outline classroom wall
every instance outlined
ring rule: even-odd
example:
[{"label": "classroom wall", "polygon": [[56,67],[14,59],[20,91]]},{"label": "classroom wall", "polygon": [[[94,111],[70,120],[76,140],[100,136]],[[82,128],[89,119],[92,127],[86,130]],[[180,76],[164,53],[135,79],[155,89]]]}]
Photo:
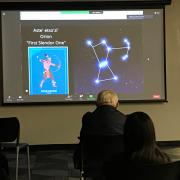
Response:
[{"label": "classroom wall", "polygon": [[[121,104],[118,109],[125,113],[129,113],[135,111],[144,111],[148,113],[152,118],[154,122],[157,136],[157,140],[163,141],[180,140],[180,19],[179,21],[180,13],[180,0],[172,0],[172,4],[166,7],[166,50],[167,72],[167,93],[168,103],[140,104]],[[77,139],[81,125],[81,118],[83,114],[87,111],[91,111],[96,107],[93,105],[50,105],[46,106],[26,106],[0,107],[0,117],[9,116],[17,116],[21,123],[21,140],[29,142],[31,144],[70,144],[78,142]]]}]

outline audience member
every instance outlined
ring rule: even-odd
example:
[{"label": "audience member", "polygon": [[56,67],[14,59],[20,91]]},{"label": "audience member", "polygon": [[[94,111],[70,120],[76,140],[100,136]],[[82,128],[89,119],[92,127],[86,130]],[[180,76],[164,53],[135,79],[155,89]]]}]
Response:
[{"label": "audience member", "polygon": [[[118,153],[123,150],[123,138],[122,138],[125,120],[126,120],[126,116],[116,108],[118,108],[118,95],[114,91],[110,90],[103,90],[98,94],[96,104],[96,109],[92,112],[88,112],[83,115],[82,122],[82,127],[80,133],[80,142],[78,147],[74,154],[74,164],[76,168],[81,168],[81,155],[82,145],[87,144],[82,142],[88,142],[88,146],[92,142],[89,149],[88,147],[88,152],[92,153],[82,153],[90,155],[92,158],[89,158],[91,162],[87,162],[86,167],[89,167],[87,164],[95,164],[94,174],[97,175],[95,171],[101,174],[100,172],[103,166],[104,160]],[[93,179],[97,179],[100,180],[100,177],[96,178],[94,175]],[[99,157],[97,162],[97,158],[93,157]],[[91,167],[92,170],[94,167]],[[100,156],[97,155],[100,154]],[[120,143],[121,140],[121,145]]]},{"label": "audience member", "polygon": [[125,153],[126,157],[130,160],[136,160],[141,161],[147,163],[165,163],[169,161],[170,160],[168,156],[163,152],[161,151],[156,142],[156,139],[154,126],[152,121],[149,115],[143,112],[134,112],[134,113],[127,115],[127,120],[124,127],[124,141]]},{"label": "audience member", "polygon": [[117,110],[118,106],[118,96],[114,91],[110,90],[103,90],[98,94],[96,103],[97,107],[93,112],[86,112],[82,119],[82,126],[80,134],[80,136],[92,134],[99,135],[121,135],[123,134],[123,130],[126,117],[123,113]]},{"label": "audience member", "polygon": [[[124,127],[124,152],[119,154],[119,156],[114,157],[111,162],[105,164],[104,172],[106,177],[108,177],[106,179],[110,180],[113,178],[117,177],[121,177],[127,179],[127,180],[132,179],[131,174],[133,167],[140,165],[143,165],[158,164],[170,162],[170,159],[167,154],[161,151],[156,142],[156,139],[154,126],[152,121],[149,115],[143,112],[134,112],[134,113],[127,115],[127,118]],[[121,169],[122,174],[118,174]]]}]

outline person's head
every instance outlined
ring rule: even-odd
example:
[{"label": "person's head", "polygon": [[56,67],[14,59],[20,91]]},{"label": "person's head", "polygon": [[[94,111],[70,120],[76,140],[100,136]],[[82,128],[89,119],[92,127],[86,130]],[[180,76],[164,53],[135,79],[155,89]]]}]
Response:
[{"label": "person's head", "polygon": [[144,153],[153,151],[156,145],[155,132],[154,126],[152,121],[149,115],[143,112],[134,112],[134,113],[127,115],[127,118],[124,127],[124,139],[125,151],[130,154],[132,155],[135,152],[140,152]]},{"label": "person's head", "polygon": [[48,54],[44,54],[45,58],[44,60],[47,62],[51,62],[51,56],[50,58]]},{"label": "person's head", "polygon": [[99,106],[106,105],[110,105],[117,108],[118,106],[118,96],[114,91],[110,90],[104,90],[102,91],[98,94],[97,99],[96,105]]}]

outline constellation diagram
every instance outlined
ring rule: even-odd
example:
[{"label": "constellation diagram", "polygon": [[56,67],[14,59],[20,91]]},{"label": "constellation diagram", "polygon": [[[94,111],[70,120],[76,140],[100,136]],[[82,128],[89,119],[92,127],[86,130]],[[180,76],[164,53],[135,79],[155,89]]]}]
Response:
[{"label": "constellation diagram", "polygon": [[[118,76],[116,76],[112,70],[109,65],[109,60],[108,62],[110,52],[112,52],[112,50],[121,50],[125,49],[125,55],[124,53],[121,57],[122,62],[126,62],[127,61],[129,57],[130,43],[128,39],[126,38],[124,38],[123,41],[124,46],[118,47],[112,47],[108,46],[107,41],[105,39],[101,40],[98,44],[93,45],[93,41],[91,40],[87,40],[86,43],[88,46],[92,48],[96,58],[98,62],[98,75],[96,80],[95,81],[96,84],[98,84],[103,81],[113,80],[116,81],[118,80]],[[96,51],[96,47],[98,47],[99,46],[104,46],[106,54],[105,59],[103,59],[103,60],[99,58]],[[110,77],[105,79],[101,78],[101,71],[104,70],[109,71],[111,75]]]}]

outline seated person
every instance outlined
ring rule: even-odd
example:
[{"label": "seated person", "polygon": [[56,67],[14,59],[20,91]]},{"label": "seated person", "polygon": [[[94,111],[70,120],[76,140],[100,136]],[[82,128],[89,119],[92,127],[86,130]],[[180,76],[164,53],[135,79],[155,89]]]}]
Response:
[{"label": "seated person", "polygon": [[[105,173],[108,180],[109,180],[116,177],[120,177],[128,179],[128,180],[132,178],[130,173],[128,173],[129,169],[131,169],[130,166],[134,167],[137,165],[154,164],[158,164],[170,162],[170,157],[169,159],[168,155],[161,151],[157,144],[156,143],[155,131],[153,123],[150,117],[146,113],[142,112],[134,112],[134,113],[127,115],[127,118],[124,127],[124,152],[118,156],[114,157],[114,159],[110,162],[106,164],[105,163],[104,173]],[[119,174],[120,169],[123,174]]]},{"label": "seated person", "polygon": [[150,117],[146,113],[142,112],[136,112],[127,116],[127,122],[125,123],[124,130],[124,139],[125,151],[126,157],[130,160],[136,160],[141,161],[147,163],[165,163],[170,161],[169,157],[163,152],[159,148],[156,143],[155,131],[153,123]]},{"label": "seated person", "polygon": [[[80,133],[80,143],[77,149],[74,154],[74,163],[77,169],[79,165],[78,161],[81,162],[80,160],[81,154],[81,147],[80,145],[83,142],[92,142],[92,146],[90,145],[88,151],[93,152],[90,154],[93,154],[92,159],[93,161],[94,156],[101,152],[101,156],[105,157],[103,160],[110,157],[112,155],[119,153],[119,151],[122,151],[123,147],[123,140],[121,146],[119,138],[120,139],[122,139],[123,132],[123,128],[126,118],[126,116],[116,108],[118,108],[118,95],[114,92],[111,90],[104,90],[98,94],[97,99],[96,105],[97,105],[96,109],[92,112],[88,112],[83,115],[82,122],[82,127]],[[99,167],[103,164],[101,159],[101,162],[97,161],[93,164],[100,164]],[[107,137],[106,141],[105,139],[101,140],[101,136],[102,138]],[[113,137],[111,141],[109,137]],[[87,141],[87,137],[89,138]],[[91,137],[92,141],[90,139]],[[103,148],[103,153],[102,151]],[[92,153],[95,152],[94,154]]]},{"label": "seated person", "polygon": [[83,116],[82,121],[82,126],[80,134],[81,137],[88,134],[89,135],[95,134],[96,135],[122,135],[123,133],[123,129],[126,117],[124,114],[117,109],[119,104],[118,101],[118,95],[114,92],[111,90],[103,90],[98,94],[97,99],[96,105],[97,105],[96,109],[92,112],[88,112]]}]

